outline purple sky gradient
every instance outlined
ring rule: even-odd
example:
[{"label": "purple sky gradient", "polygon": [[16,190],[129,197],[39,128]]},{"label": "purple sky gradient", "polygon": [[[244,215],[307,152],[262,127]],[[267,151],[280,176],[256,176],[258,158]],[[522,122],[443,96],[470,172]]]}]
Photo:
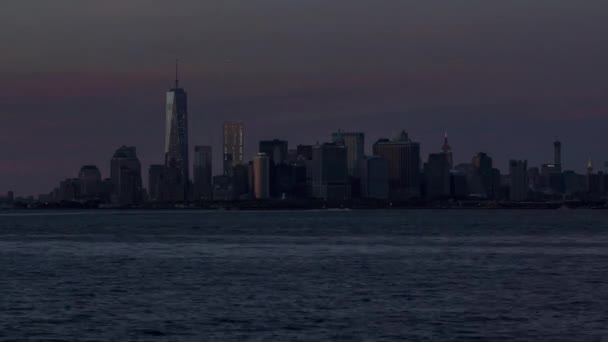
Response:
[{"label": "purple sky gradient", "polygon": [[423,156],[440,148],[444,131],[448,131],[457,162],[469,161],[474,152],[487,151],[504,171],[508,158],[526,158],[534,165],[551,160],[552,141],[557,135],[563,142],[565,168],[581,170],[590,156],[599,168],[608,157],[604,149],[608,142],[608,48],[603,34],[608,31],[608,2],[592,0],[580,2],[562,0],[512,1],[473,0],[463,1],[375,1],[349,0],[173,1],[145,0],[89,2],[63,0],[43,1],[9,1],[0,12],[2,50],[0,65],[0,193],[12,189],[20,195],[48,192],[65,177],[75,177],[81,164],[97,164],[106,178],[112,151],[123,144],[136,146],[144,167],[162,161],[164,110],[164,92],[173,84],[173,59],[181,59],[181,83],[190,96],[190,144],[212,144],[219,171],[222,120],[239,119],[245,121],[246,155],[253,155],[259,139],[274,138],[288,139],[291,145],[327,141],[334,129],[365,131],[368,151],[376,138],[390,136],[402,128],[422,144]]}]

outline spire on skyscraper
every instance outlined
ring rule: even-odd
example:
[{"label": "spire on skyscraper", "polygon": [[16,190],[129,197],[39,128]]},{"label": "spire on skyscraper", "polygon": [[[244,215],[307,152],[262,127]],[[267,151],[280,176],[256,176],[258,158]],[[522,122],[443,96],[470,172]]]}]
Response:
[{"label": "spire on skyscraper", "polygon": [[451,148],[448,142],[448,136],[447,132],[448,131],[444,132],[444,141],[443,145],[441,149],[443,154],[445,154],[447,158],[448,164],[450,168],[450,170],[453,166],[453,157]]},{"label": "spire on skyscraper", "polygon": [[447,132],[448,131],[444,132],[444,142],[442,147],[442,151],[445,153],[451,151],[451,147],[449,145],[448,140],[448,136]]},{"label": "spire on skyscraper", "polygon": [[180,60],[176,59],[175,64],[175,89],[178,89],[179,87],[178,69],[178,65],[179,61]]}]

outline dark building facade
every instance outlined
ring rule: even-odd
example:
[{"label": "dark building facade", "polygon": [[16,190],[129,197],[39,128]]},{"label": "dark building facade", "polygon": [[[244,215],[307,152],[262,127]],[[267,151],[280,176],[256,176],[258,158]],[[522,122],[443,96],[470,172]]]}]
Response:
[{"label": "dark building facade", "polygon": [[332,133],[332,142],[347,147],[347,154],[348,172],[351,177],[359,177],[360,164],[364,157],[365,137],[364,133],[360,132],[345,132],[340,130],[340,131]]},{"label": "dark building facade", "polygon": [[165,200],[174,201],[184,201],[188,199],[189,189],[189,171],[188,128],[188,99],[186,91],[179,87],[179,83],[176,74],[175,87],[166,92],[166,121],[165,144],[165,158],[164,163],[166,170],[166,177],[163,178],[164,183],[163,185],[166,189],[165,193],[170,193],[172,198],[165,198]]},{"label": "dark building facade", "polygon": [[161,201],[162,185],[163,174],[165,169],[164,165],[154,164],[149,166],[148,173],[148,199],[154,202]]},{"label": "dark building facade", "polygon": [[243,164],[244,148],[244,134],[243,123],[238,121],[226,121],[223,125],[223,170],[225,175],[231,176],[235,166],[238,165]]},{"label": "dark building facade", "polygon": [[121,205],[131,205],[141,203],[143,194],[142,190],[141,165],[137,155],[135,147],[121,146],[114,154],[111,160],[111,180],[113,189],[112,202]]},{"label": "dark building facade", "polygon": [[269,158],[271,166],[275,166],[286,162],[288,154],[288,141],[275,139],[273,140],[263,140],[259,142],[259,153],[263,153]]},{"label": "dark building facade", "polygon": [[527,160],[509,160],[509,199],[512,201],[523,201],[528,198],[529,186],[527,163]]},{"label": "dark building facade", "polygon": [[208,200],[212,199],[213,190],[212,183],[212,146],[195,146],[194,149],[193,178],[193,195],[195,200]]},{"label": "dark building facade", "polygon": [[347,150],[345,146],[329,143],[314,146],[313,150],[312,173],[312,185],[313,197],[333,201],[339,201],[350,198],[351,189],[349,181],[347,161]]},{"label": "dark building facade", "polygon": [[379,156],[387,160],[389,165],[389,184],[390,198],[398,200],[405,200],[420,197],[421,176],[420,173],[420,147],[419,143],[411,141],[406,132],[402,131],[395,139],[391,140],[385,139],[381,139],[376,142],[373,147],[373,152],[375,156]]},{"label": "dark building facade", "polygon": [[424,169],[425,198],[432,200],[450,197],[450,162],[448,154],[441,152],[443,153],[438,153],[430,154]]}]

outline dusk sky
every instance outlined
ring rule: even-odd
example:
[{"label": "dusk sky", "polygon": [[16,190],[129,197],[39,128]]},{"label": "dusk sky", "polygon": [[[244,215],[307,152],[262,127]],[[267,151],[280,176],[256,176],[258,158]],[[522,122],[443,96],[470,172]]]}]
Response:
[{"label": "dusk sky", "polygon": [[13,189],[19,196],[50,192],[63,178],[76,177],[81,164],[98,164],[104,178],[109,177],[109,161],[115,149],[124,144],[137,147],[146,181],[148,164],[163,162],[165,92],[173,85],[173,60],[180,58],[181,84],[189,94],[190,151],[195,144],[213,144],[216,170],[220,169],[222,121],[241,120],[245,122],[246,159],[256,152],[258,140],[276,138],[289,140],[290,145],[328,141],[333,130],[365,131],[367,150],[378,137],[391,137],[401,128],[422,144],[422,158],[440,149],[444,131],[448,131],[456,162],[469,161],[475,152],[484,151],[494,158],[495,165],[506,172],[508,158],[528,159],[531,165],[552,161],[552,142],[556,136],[563,142],[564,168],[582,171],[589,156],[600,170],[608,159],[608,49],[605,36],[608,31],[608,2],[597,0],[474,0],[460,1],[352,0],[344,1],[312,0],[170,1],[162,0],[50,1],[6,0],[0,7],[0,88],[0,194]]}]

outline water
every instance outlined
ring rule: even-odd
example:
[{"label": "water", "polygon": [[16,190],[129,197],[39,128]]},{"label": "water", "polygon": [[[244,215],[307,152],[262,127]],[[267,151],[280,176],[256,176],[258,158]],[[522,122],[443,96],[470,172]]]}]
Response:
[{"label": "water", "polygon": [[134,340],[157,341],[323,341],[384,341],[401,340],[608,341],[608,212],[600,211],[399,211],[203,212],[0,212],[0,340],[13,339],[87,341]]}]

